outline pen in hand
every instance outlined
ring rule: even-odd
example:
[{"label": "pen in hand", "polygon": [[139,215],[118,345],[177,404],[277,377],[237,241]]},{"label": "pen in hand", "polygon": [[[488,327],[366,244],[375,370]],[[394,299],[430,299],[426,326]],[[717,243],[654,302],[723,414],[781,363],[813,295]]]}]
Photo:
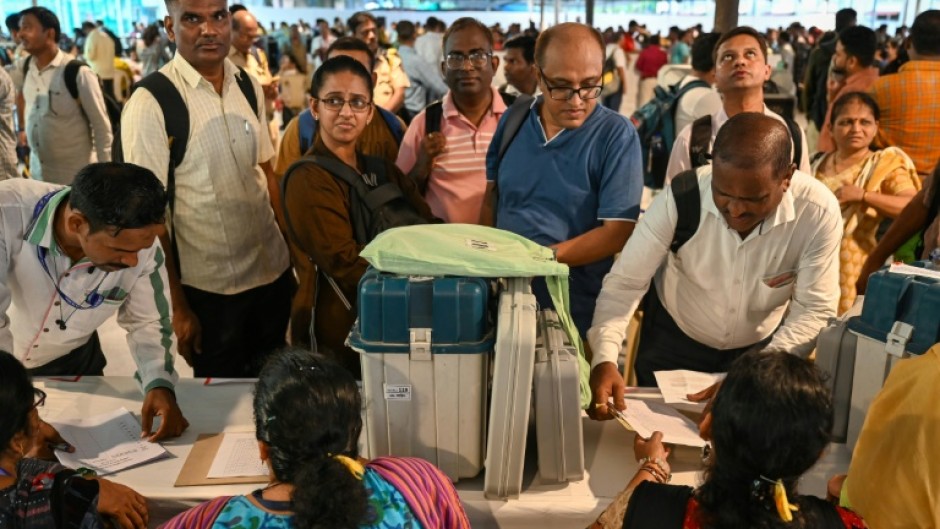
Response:
[{"label": "pen in hand", "polygon": [[62,451],[66,452],[71,453],[75,452],[75,447],[70,444],[66,442],[60,443],[47,443],[48,448],[55,451]]}]

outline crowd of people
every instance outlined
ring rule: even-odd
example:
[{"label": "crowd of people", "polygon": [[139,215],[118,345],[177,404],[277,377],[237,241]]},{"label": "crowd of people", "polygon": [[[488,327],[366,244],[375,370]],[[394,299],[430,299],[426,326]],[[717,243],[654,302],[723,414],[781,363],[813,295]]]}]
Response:
[{"label": "crowd of people", "polygon": [[[101,479],[87,484],[65,469],[33,459],[57,434],[34,413],[42,401],[29,376],[102,375],[106,359],[95,331],[113,315],[125,330],[142,392],[142,432],[153,442],[179,436],[189,425],[174,395],[176,351],[199,377],[256,377],[255,420],[261,458],[272,468],[270,485],[249,496],[218,499],[171,520],[170,527],[229,526],[238,517],[262,516],[266,527],[468,526],[452,486],[428,463],[403,459],[358,460],[360,356],[344,344],[356,316],[356,288],[368,265],[359,253],[382,229],[409,224],[452,223],[496,226],[551,248],[557,261],[570,267],[570,313],[590,355],[591,418],[604,421],[624,407],[625,381],[617,362],[631,318],[644,311],[634,372],[640,385],[655,386],[654,370],[729,371],[726,382],[693,397],[714,402],[700,429],[713,448],[702,485],[694,490],[650,486],[669,481],[668,449],[656,435],[635,444],[640,470],[595,525],[602,527],[668,526],[655,516],[668,512],[679,527],[778,527],[795,518],[801,527],[863,527],[857,513],[797,493],[798,478],[821,456],[831,427],[831,398],[808,358],[825,323],[852,307],[870,275],[890,258],[940,258],[938,168],[940,129],[940,10],[924,11],[894,39],[858,24],[854,9],[838,11],[833,32],[793,25],[784,31],[737,27],[721,33],[692,28],[654,35],[635,22],[614,31],[568,22],[544,30],[490,27],[473,18],[392,25],[365,11],[347,19],[265,28],[247,8],[220,0],[166,0],[166,23],[138,28],[126,47],[99,23],[84,24],[80,42],[66,42],[54,11],[31,7],[6,19],[16,44],[0,73],[0,349],[1,375],[0,405],[16,412],[0,420],[0,521],[20,514],[38,472],[84,499],[83,508],[69,510],[83,527],[97,527],[99,514],[130,528],[147,524],[146,504],[134,492]],[[631,119],[620,113],[631,62],[638,73],[637,107],[655,97],[658,71],[668,63],[690,65],[673,91],[675,129],[661,190],[641,209],[649,150]],[[872,466],[854,461],[848,479],[833,492],[876,527],[904,527],[884,518],[869,487]],[[914,519],[938,521],[937,476],[918,472],[906,489],[881,492],[918,498],[904,503]],[[764,95],[780,91],[781,79],[792,82],[808,121],[806,127],[769,109]],[[874,428],[859,442],[874,454],[890,453]],[[531,284],[540,307],[553,307],[544,279]],[[121,91],[120,62],[130,63],[136,89]],[[923,377],[937,376],[936,354],[923,356]],[[56,489],[42,503],[57,517]],[[500,50],[507,85],[493,83],[501,61]]]}]

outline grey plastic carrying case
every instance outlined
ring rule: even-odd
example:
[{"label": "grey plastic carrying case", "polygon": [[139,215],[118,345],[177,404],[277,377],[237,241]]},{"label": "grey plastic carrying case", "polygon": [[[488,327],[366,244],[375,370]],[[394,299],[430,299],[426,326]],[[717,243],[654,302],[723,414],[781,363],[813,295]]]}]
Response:
[{"label": "grey plastic carrying case", "polygon": [[542,479],[548,482],[563,482],[582,480],[584,475],[584,455],[582,421],[580,405],[579,374],[577,351],[571,344],[554,310],[543,310],[538,313],[538,323],[535,358],[534,391],[536,432],[539,472]]},{"label": "grey plastic carrying case", "polygon": [[484,494],[487,499],[506,499],[518,497],[521,491],[526,441],[530,412],[536,339],[536,300],[531,291],[530,278],[511,278],[505,280],[505,287],[499,295],[496,339],[489,424],[487,436],[484,483]]}]

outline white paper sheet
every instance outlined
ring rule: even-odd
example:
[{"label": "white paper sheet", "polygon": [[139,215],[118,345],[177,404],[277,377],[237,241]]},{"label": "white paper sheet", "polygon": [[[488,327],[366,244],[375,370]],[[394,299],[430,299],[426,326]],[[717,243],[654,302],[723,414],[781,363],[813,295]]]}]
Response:
[{"label": "white paper sheet", "polygon": [[669,371],[655,371],[654,375],[663,397],[664,402],[672,404],[676,403],[696,405],[704,408],[704,403],[695,403],[685,398],[689,394],[694,394],[711,386],[724,378],[725,373],[707,373],[685,370],[671,370]]},{"label": "white paper sheet", "polygon": [[673,444],[697,447],[702,447],[706,442],[699,437],[697,425],[667,404],[663,403],[631,399],[625,399],[626,409],[623,413],[625,419],[636,432],[643,437],[649,438],[655,430],[663,433],[663,442]]},{"label": "white paper sheet", "polygon": [[268,468],[261,462],[258,447],[258,443],[254,432],[226,432],[221,443],[207,475],[208,478],[225,478],[251,476],[268,476]]},{"label": "white paper sheet", "polygon": [[95,470],[98,475],[106,475],[169,456],[168,452],[158,443],[152,443],[140,438],[141,425],[127,409],[122,407],[111,412],[82,419],[59,419],[49,422],[56,428],[63,438],[76,448],[74,454],[56,450],[56,456],[63,465],[72,468],[86,467]]}]

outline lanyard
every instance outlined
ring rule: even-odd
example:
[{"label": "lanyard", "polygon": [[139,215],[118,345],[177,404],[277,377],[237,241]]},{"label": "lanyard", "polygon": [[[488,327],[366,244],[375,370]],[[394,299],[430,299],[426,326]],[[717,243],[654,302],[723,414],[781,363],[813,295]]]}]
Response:
[{"label": "lanyard", "polygon": [[[48,250],[41,246],[37,246],[37,256],[40,264],[52,282],[55,289],[61,299],[68,305],[77,310],[84,310],[96,308],[104,302],[104,296],[97,292],[108,273],[107,271],[95,287],[93,291],[86,295],[85,299],[80,302],[74,300],[61,290],[58,279],[53,276],[49,269],[46,259],[48,255]],[[57,191],[53,191],[43,196],[35,207],[30,225],[31,228],[38,220],[40,213]]]}]

